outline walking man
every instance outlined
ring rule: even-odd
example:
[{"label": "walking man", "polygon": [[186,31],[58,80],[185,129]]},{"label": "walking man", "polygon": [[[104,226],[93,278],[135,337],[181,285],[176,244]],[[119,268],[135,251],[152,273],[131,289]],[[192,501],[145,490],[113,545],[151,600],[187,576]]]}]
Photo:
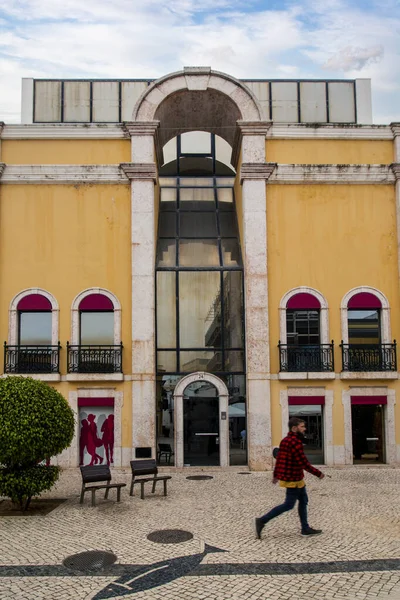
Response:
[{"label": "walking man", "polygon": [[301,534],[305,536],[320,535],[322,531],[311,528],[308,523],[307,512],[308,497],[304,480],[304,469],[320,479],[324,479],[324,474],[309,463],[304,453],[302,440],[306,429],[305,422],[299,418],[293,417],[289,419],[289,434],[281,441],[275,467],[273,474],[273,485],[280,481],[280,486],[286,488],[286,497],[284,503],[277,506],[263,516],[254,520],[254,526],[256,538],[260,539],[263,528],[269,521],[283,513],[294,508],[296,501],[298,501],[298,512],[301,524]]}]

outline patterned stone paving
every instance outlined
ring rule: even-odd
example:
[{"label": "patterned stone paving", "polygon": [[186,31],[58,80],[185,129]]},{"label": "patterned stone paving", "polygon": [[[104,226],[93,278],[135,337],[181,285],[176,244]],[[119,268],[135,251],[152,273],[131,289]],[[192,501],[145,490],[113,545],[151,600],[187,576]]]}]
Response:
[{"label": "patterned stone paving", "polygon": [[[131,499],[124,489],[121,504],[115,503],[112,490],[108,501],[98,498],[98,507],[90,507],[88,498],[83,506],[79,505],[80,473],[74,470],[64,472],[58,486],[46,497],[67,497],[68,501],[46,516],[22,517],[0,517],[0,600],[43,600],[98,600],[109,598],[181,600],[192,599],[238,600],[249,599],[298,600],[302,599],[329,600],[400,600],[400,525],[399,496],[400,470],[383,467],[325,469],[333,478],[320,481],[310,476],[307,480],[310,502],[310,525],[324,529],[323,535],[311,539],[300,537],[297,512],[286,513],[264,528],[262,541],[254,539],[251,520],[282,500],[285,491],[271,484],[271,473],[254,473],[246,477],[239,476],[240,469],[222,471],[212,470],[173,473],[167,497],[147,492],[143,501],[137,496]],[[114,551],[119,561],[103,572],[89,575],[68,570],[61,564],[67,556],[90,550]],[[165,544],[151,542],[146,536],[159,529],[179,529],[194,533],[194,538],[183,543]],[[190,474],[212,474],[213,480],[191,481],[185,478]],[[128,472],[117,471],[112,475],[114,480],[129,482]]]}]

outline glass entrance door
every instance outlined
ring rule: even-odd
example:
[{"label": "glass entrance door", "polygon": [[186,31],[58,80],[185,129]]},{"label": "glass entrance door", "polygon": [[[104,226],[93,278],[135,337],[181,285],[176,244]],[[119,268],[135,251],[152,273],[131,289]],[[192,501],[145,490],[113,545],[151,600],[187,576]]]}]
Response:
[{"label": "glass entrance door", "polygon": [[207,382],[196,382],[186,388],[183,401],[184,405],[184,462],[185,466],[220,466],[219,436],[219,401],[216,388]]},{"label": "glass entrance door", "polygon": [[352,433],[354,464],[368,464],[385,463],[384,419],[383,405],[361,405],[353,404],[351,408],[352,414]]}]

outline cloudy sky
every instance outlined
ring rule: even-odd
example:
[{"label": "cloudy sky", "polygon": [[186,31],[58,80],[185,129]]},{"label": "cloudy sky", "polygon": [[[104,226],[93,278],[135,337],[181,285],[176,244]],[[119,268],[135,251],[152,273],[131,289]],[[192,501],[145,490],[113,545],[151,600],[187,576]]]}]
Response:
[{"label": "cloudy sky", "polygon": [[387,123],[400,120],[400,0],[0,0],[0,120],[17,123],[20,118],[20,86],[22,77],[49,78],[155,78],[186,66],[209,66],[240,78],[372,78],[374,123]]}]

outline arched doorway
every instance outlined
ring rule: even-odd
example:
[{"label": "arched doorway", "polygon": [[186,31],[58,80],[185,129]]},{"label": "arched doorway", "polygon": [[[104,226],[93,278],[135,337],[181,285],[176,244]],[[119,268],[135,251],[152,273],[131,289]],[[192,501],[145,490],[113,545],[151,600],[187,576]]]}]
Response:
[{"label": "arched doorway", "polygon": [[224,382],[216,376],[206,372],[196,372],[182,378],[175,387],[174,397],[175,413],[175,454],[177,467],[190,466],[228,466],[229,462],[228,390]]}]

